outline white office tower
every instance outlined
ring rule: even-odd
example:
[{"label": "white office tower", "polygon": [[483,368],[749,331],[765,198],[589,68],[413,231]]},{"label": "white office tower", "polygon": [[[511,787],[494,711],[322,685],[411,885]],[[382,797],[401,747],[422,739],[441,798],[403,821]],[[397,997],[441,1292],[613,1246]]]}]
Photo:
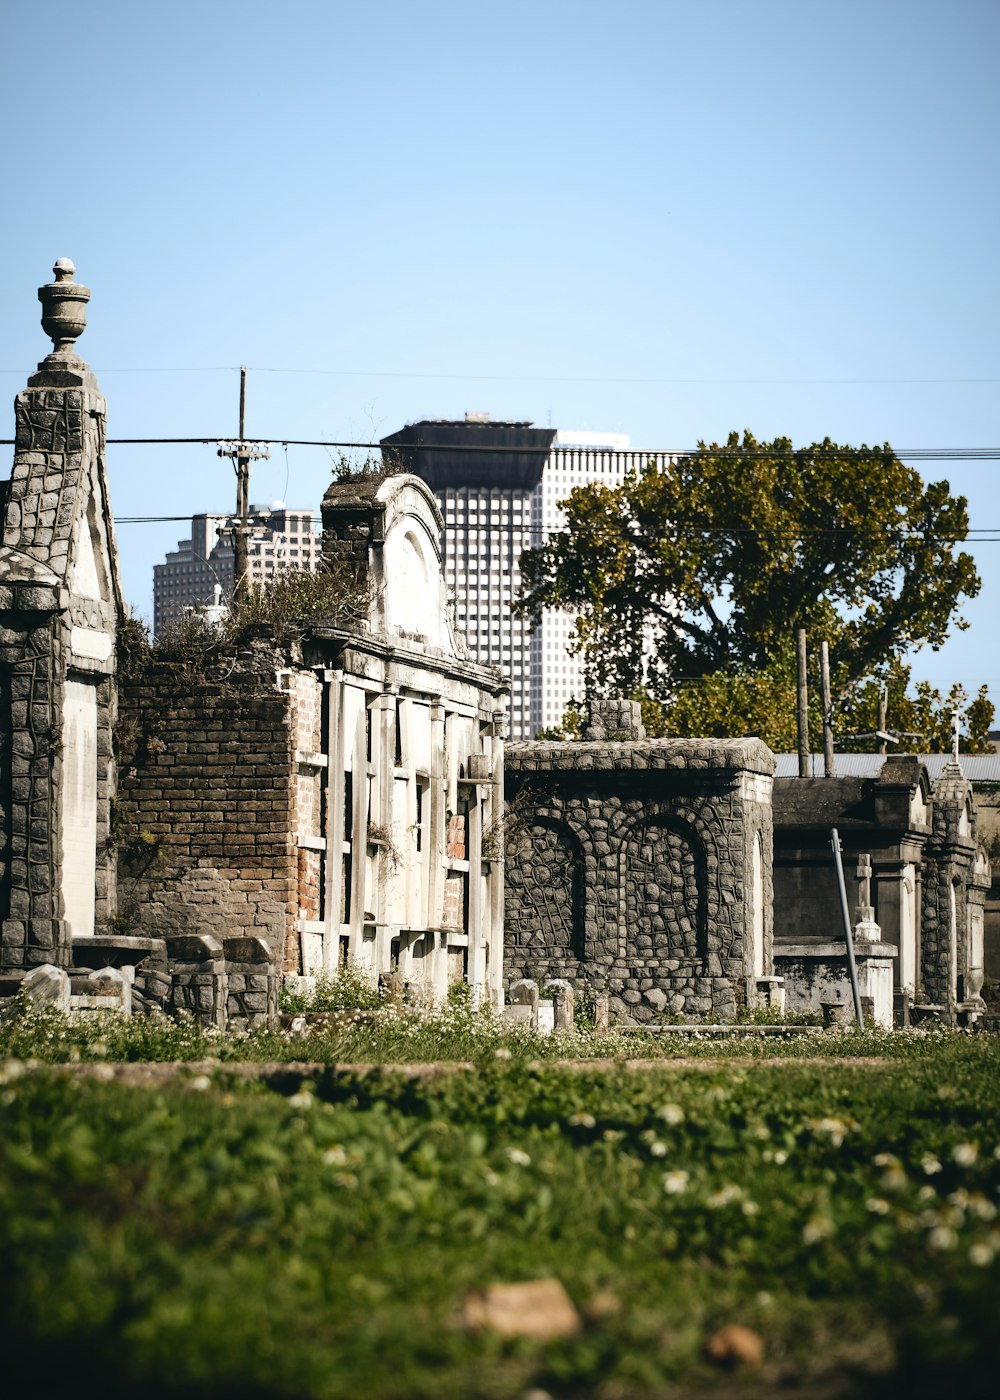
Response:
[{"label": "white office tower", "polygon": [[[154,566],[154,634],[160,636],[188,610],[216,603],[217,586],[226,599],[231,595],[234,577],[233,516],[225,514],[201,514],[191,517],[191,539],[179,541],[176,550],[167,552],[166,562]],[[251,533],[248,543],[248,565],[250,582],[259,583],[286,567],[315,571],[321,554],[321,537],[316,531],[315,513],[311,509],[289,508],[279,501],[270,506],[252,505],[249,509]]]},{"label": "white office tower", "polygon": [[616,486],[630,468],[640,467],[646,456],[630,452],[627,435],[576,433],[533,428],[528,422],[495,421],[478,413],[463,420],[424,420],[381,440],[385,459],[423,478],[433,490],[444,519],[444,568],[458,628],[465,634],[474,660],[499,667],[510,679],[509,733],[512,739],[530,739],[541,729],[559,725],[571,696],[583,700],[582,665],[568,651],[573,615],[548,609],[533,633],[527,619],[513,616],[511,605],[520,588],[519,558],[522,550],[536,545],[565,522],[560,506],[574,486],[597,480]]},{"label": "white office tower", "polygon": [[[609,486],[618,486],[633,463],[627,434],[603,434],[558,430],[533,501],[532,535],[539,542],[564,527],[566,519],[562,505],[574,488],[597,480]],[[570,700],[584,701],[583,660],[569,651],[575,615],[562,610],[546,609],[531,639],[530,662],[531,707],[531,734],[560,726]]]}]

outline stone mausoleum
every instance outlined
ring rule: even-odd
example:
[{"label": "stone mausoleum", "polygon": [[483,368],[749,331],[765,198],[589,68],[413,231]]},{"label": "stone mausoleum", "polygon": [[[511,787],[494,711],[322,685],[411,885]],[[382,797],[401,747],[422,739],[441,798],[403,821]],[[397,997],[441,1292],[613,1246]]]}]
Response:
[{"label": "stone mausoleum", "polygon": [[769,995],[772,987],[772,753],[760,740],[650,740],[644,736],[637,703],[597,702],[584,742],[508,744],[505,763],[507,810],[505,965],[508,981],[561,979],[609,995],[612,1015],[640,1022],[658,1021],[666,1012],[713,1019],[731,1019],[739,1008]]},{"label": "stone mausoleum", "polygon": [[417,989],[441,997],[455,981],[468,981],[484,999],[502,1000],[502,866],[487,857],[502,798],[504,685],[498,672],[471,662],[447,615],[440,566],[441,517],[429,489],[415,476],[397,475],[333,483],[322,506],[324,557],[365,601],[358,615],[339,624],[316,621],[292,644],[262,637],[200,671],[155,663],[121,684],[121,715],[139,737],[134,760],[123,773],[121,793],[136,825],[158,842],[158,861],[140,860],[132,887],[139,933],[187,937],[187,955],[209,966],[231,930],[254,934],[281,975],[308,978],[334,974],[349,961],[374,977],[392,971]]}]

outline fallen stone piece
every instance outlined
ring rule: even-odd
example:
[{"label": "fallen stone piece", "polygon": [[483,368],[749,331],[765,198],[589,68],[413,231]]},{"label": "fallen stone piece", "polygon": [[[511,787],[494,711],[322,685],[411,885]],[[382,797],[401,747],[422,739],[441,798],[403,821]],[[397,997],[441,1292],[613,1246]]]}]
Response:
[{"label": "fallen stone piece", "polygon": [[503,1337],[520,1337],[545,1341],[577,1335],[581,1325],[580,1318],[559,1279],[551,1278],[519,1283],[492,1285],[482,1293],[472,1293],[467,1297],[464,1307],[465,1325],[476,1330],[490,1330]]},{"label": "fallen stone piece", "polygon": [[751,1329],[739,1324],[727,1324],[716,1331],[706,1343],[705,1352],[709,1359],[721,1365],[731,1367],[744,1366],[751,1369],[758,1369],[763,1363],[764,1350],[762,1338]]}]

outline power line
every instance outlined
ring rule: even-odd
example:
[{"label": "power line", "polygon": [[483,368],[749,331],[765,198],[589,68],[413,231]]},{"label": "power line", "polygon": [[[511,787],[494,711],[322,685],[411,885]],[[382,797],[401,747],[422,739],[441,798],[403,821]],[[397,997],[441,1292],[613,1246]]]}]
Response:
[{"label": "power line", "polygon": [[[697,385],[741,386],[804,386],[953,385],[1000,384],[1000,377],[980,376],[946,377],[817,377],[811,378],[616,376],[500,374],[478,374],[446,372],[396,371],[311,367],[247,366],[256,373],[385,379],[501,383],[559,383],[692,386]],[[101,374],[216,373],[235,372],[239,366],[170,366],[148,367],[102,367]],[[27,370],[3,368],[0,374],[25,374]]]},{"label": "power line", "polygon": [[[748,461],[780,460],[804,456],[837,460],[863,450],[877,456],[887,454],[902,460],[981,461],[1000,460],[1000,447],[953,448],[916,448],[850,447],[823,449],[821,445],[777,451],[759,447],[750,449],[739,446],[654,449],[552,444],[551,448],[498,445],[443,443],[392,444],[385,448],[381,442],[336,440],[298,440],[257,434],[257,441],[278,444],[284,447],[295,446],[377,451],[400,455],[414,451],[457,452],[472,456],[477,454],[547,456],[552,451],[571,456],[632,458],[663,461],[667,459],[704,459],[716,457],[732,457]],[[198,445],[216,448],[224,435],[189,437],[107,438],[107,445]],[[0,445],[15,445],[15,439],[0,439]]]}]

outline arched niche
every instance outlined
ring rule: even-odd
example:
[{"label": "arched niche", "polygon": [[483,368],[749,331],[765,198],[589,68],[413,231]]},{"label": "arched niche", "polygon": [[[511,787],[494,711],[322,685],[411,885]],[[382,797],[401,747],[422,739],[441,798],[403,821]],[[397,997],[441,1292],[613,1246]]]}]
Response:
[{"label": "arched niche", "polygon": [[553,818],[536,816],[515,838],[512,855],[506,866],[507,897],[505,914],[506,934],[516,947],[535,957],[582,960],[584,956],[584,861],[582,847],[576,835],[565,823]]},{"label": "arched niche", "polygon": [[707,875],[704,845],[696,830],[685,822],[669,817],[653,817],[636,828],[625,843],[622,855],[628,953],[629,957],[703,959],[707,951]]}]

